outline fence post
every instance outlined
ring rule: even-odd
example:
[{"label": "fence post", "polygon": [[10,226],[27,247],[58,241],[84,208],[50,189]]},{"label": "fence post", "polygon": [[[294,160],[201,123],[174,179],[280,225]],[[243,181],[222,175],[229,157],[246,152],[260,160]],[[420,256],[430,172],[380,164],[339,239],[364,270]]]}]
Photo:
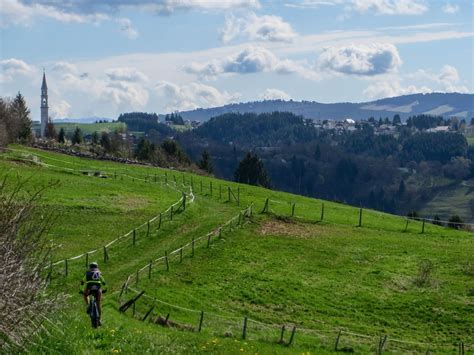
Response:
[{"label": "fence post", "polygon": [[186,209],[186,195],[183,191],[182,199],[183,203],[182,201],[183,211],[187,210]]},{"label": "fence post", "polygon": [[294,217],[295,211],[295,203],[292,204],[291,217]]},{"label": "fence post", "polygon": [[194,257],[195,253],[195,240],[193,237],[192,242],[192,257]]},{"label": "fence post", "polygon": [[406,224],[405,227],[404,232],[406,232],[408,227],[409,221],[408,217],[406,220]]},{"label": "fence post", "polygon": [[294,338],[296,331],[296,326],[293,326],[292,332],[290,338],[288,345],[289,346],[291,345],[294,339]]},{"label": "fence post", "polygon": [[425,230],[425,219],[423,219],[422,224],[422,229],[421,233],[423,234]]},{"label": "fence post", "polygon": [[465,354],[464,347],[464,342],[461,341],[459,344],[459,355],[463,355]]},{"label": "fence post", "polygon": [[262,213],[264,213],[268,212],[269,200],[269,198],[267,198],[265,202],[265,203]]},{"label": "fence post", "polygon": [[173,178],[175,185],[176,186],[177,186],[177,182],[176,177],[173,173]]},{"label": "fence post", "polygon": [[143,321],[145,321],[147,318],[151,313],[154,309],[154,307],[153,305],[145,315],[142,320]]},{"label": "fence post", "polygon": [[162,214],[160,211],[159,216],[159,222],[158,229],[161,229],[162,218]]},{"label": "fence post", "polygon": [[222,239],[222,229],[223,228],[219,227],[218,232],[219,239]]},{"label": "fence post", "polygon": [[86,268],[88,268],[89,262],[89,254],[90,253],[86,252],[86,259],[85,264]]},{"label": "fence post", "polygon": [[222,187],[220,183],[219,185],[219,199],[223,198],[222,197]]},{"label": "fence post", "polygon": [[244,340],[246,339],[247,327],[247,323],[248,319],[246,316],[244,319],[243,328],[242,339]]},{"label": "fence post", "polygon": [[362,225],[362,212],[363,210],[364,209],[360,208],[359,213],[359,222],[358,227],[361,227]]},{"label": "fence post", "polygon": [[230,203],[231,199],[231,189],[229,185],[228,190],[228,200]]},{"label": "fence post", "polygon": [[204,312],[202,310],[201,313],[199,322],[198,331],[199,332],[201,332],[203,321],[204,316]]},{"label": "fence post", "polygon": [[173,219],[173,212],[174,208],[172,204],[170,211],[170,221],[174,220]]},{"label": "fence post", "polygon": [[341,338],[342,330],[340,330],[336,339],[335,346],[335,351],[338,351],[338,347],[340,336]]},{"label": "fence post", "polygon": [[283,325],[281,329],[280,338],[279,343],[283,343],[283,341],[285,330],[285,325]]},{"label": "fence post", "polygon": [[150,231],[150,221],[147,221],[147,237],[149,237]]},{"label": "fence post", "polygon": [[152,266],[152,262],[154,261],[150,260],[148,274],[149,279],[151,279]]},{"label": "fence post", "polygon": [[183,247],[181,244],[180,253],[180,264],[183,260]]},{"label": "fence post", "polygon": [[68,259],[65,259],[65,276],[68,276]]},{"label": "fence post", "polygon": [[169,265],[168,254],[166,250],[165,252],[165,259],[166,267],[166,271],[169,271]]},{"label": "fence post", "polygon": [[136,230],[134,229],[133,231],[132,244],[134,247],[136,243]]},{"label": "fence post", "polygon": [[240,187],[238,187],[237,190],[237,205],[240,206]]},{"label": "fence post", "polygon": [[104,262],[105,264],[108,260],[109,259],[108,254],[107,247],[105,246],[103,247],[104,255]]},{"label": "fence post", "polygon": [[324,203],[322,203],[321,215],[320,220],[323,221],[324,219]]}]

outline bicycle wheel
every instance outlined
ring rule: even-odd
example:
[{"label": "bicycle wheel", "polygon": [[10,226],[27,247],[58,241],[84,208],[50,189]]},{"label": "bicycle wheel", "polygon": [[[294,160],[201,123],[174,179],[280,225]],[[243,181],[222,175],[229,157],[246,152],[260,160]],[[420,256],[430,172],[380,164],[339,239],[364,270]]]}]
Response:
[{"label": "bicycle wheel", "polygon": [[99,313],[97,304],[95,298],[91,301],[91,310],[90,315],[92,328],[97,328],[99,324]]}]

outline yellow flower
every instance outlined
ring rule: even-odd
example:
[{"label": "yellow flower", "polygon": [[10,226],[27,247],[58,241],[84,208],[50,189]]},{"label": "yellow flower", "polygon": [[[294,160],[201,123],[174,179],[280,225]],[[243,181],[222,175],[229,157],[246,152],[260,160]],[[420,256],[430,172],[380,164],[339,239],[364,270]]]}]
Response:
[{"label": "yellow flower", "polygon": [[244,349],[242,348],[239,350],[242,352],[244,352]]}]

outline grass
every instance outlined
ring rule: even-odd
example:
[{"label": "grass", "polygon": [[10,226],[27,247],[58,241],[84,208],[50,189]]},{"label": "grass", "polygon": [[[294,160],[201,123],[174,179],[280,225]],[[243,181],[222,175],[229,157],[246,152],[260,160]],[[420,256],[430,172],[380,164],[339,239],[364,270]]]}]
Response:
[{"label": "grass", "polygon": [[[126,129],[126,124],[121,122],[92,123],[62,123],[54,122],[54,125],[57,132],[62,128],[65,130],[66,134],[72,134],[77,127],[79,127],[84,135],[94,134],[92,133],[96,132],[100,133],[104,131],[109,133],[114,131],[117,129]],[[36,128],[39,129],[39,124]]]},{"label": "grass", "polygon": [[[119,235],[124,234],[162,211],[181,197],[181,193],[172,188],[175,181],[193,185],[197,198],[170,221],[163,222],[160,230],[154,223],[148,237],[144,228],[138,231],[135,247],[129,236],[109,249],[110,261],[104,265],[101,251],[90,257],[98,260],[110,286],[105,305],[104,327],[98,331],[91,330],[76,286],[85,268],[85,257],[69,262],[68,277],[64,277],[64,263],[54,267],[52,289],[64,291],[68,296],[64,313],[52,318],[59,327],[48,326],[50,336],[43,332],[28,344],[28,352],[71,353],[134,352],[213,353],[331,353],[339,329],[346,330],[340,340],[340,347],[364,353],[374,352],[380,335],[389,334],[386,349],[394,352],[427,351],[428,345],[396,343],[397,339],[430,344],[430,350],[444,353],[455,350],[460,339],[465,341],[469,352],[472,337],[474,280],[469,270],[474,248],[473,234],[427,224],[422,235],[420,221],[410,221],[406,230],[406,219],[365,209],[359,226],[359,208],[163,169],[90,160],[13,145],[14,151],[0,154],[0,173],[27,178],[30,189],[58,179],[60,183],[46,192],[43,203],[57,213],[58,219],[49,236],[55,243],[54,260],[70,257],[102,246]],[[145,297],[137,303],[136,317],[118,312],[117,296],[126,277],[155,259],[217,228],[252,202],[256,213],[250,223],[232,233],[226,230],[221,240],[214,238],[208,249],[204,240],[196,246],[194,258],[187,247],[182,264],[175,255],[170,261],[170,271],[166,272],[164,262],[153,264],[151,281],[146,271],[141,274],[137,287],[146,291],[146,296],[158,298],[151,319],[169,314],[172,321],[197,327],[201,309],[205,314],[202,333],[192,332],[163,327],[136,319],[147,312],[153,301]],[[277,344],[281,324],[298,325],[295,340],[290,348]],[[247,340],[241,340],[243,316],[250,317]],[[229,186],[235,195],[240,189],[240,207],[232,198],[228,202]],[[432,268],[420,276],[420,266],[428,260]],[[268,197],[270,214],[260,214]],[[275,217],[291,214],[295,202],[295,217],[291,219]],[[108,178],[96,177],[83,171],[99,172]],[[362,334],[367,337],[355,336],[347,332]],[[324,203],[324,219],[320,220]]]},{"label": "grass", "polygon": [[474,146],[474,136],[466,136],[466,138],[468,142],[468,144],[472,146],[473,144]]}]

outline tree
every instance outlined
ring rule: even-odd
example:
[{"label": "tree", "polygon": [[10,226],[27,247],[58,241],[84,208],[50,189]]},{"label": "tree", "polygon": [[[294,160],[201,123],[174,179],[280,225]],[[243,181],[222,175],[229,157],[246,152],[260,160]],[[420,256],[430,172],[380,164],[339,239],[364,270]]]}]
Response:
[{"label": "tree", "polygon": [[153,144],[151,144],[149,140],[142,138],[139,142],[136,149],[135,154],[138,160],[149,161],[150,161],[153,155],[155,148]]},{"label": "tree", "polygon": [[235,179],[237,182],[246,183],[252,185],[262,186],[269,188],[270,186],[270,181],[267,172],[263,163],[257,155],[250,152],[249,151],[241,161],[234,174]]},{"label": "tree", "polygon": [[58,135],[58,142],[61,143],[65,143],[66,137],[65,131],[63,127],[61,127],[61,128]]},{"label": "tree", "polygon": [[93,145],[98,145],[99,143],[99,135],[97,131],[94,131],[92,135],[92,137],[91,141]]},{"label": "tree", "polygon": [[73,145],[77,145],[82,143],[83,141],[83,135],[81,129],[78,127],[77,126],[74,132],[71,140]]},{"label": "tree", "polygon": [[16,138],[22,142],[27,142],[31,141],[32,137],[32,122],[30,118],[30,111],[22,94],[18,92],[11,105],[11,112],[15,127],[16,127]]},{"label": "tree", "polygon": [[45,137],[49,139],[56,139],[57,137],[57,133],[54,125],[51,121],[46,125],[45,130]]},{"label": "tree", "polygon": [[405,189],[406,191],[404,180],[401,180],[399,186],[398,192],[398,196],[399,198],[403,198],[403,197],[405,193]]},{"label": "tree", "polygon": [[319,161],[321,157],[321,151],[320,146],[321,145],[317,144],[314,155],[315,160]]},{"label": "tree", "polygon": [[198,163],[198,167],[203,170],[210,174],[212,174],[213,170],[212,162],[211,161],[210,156],[207,150],[202,151],[202,155],[201,159]]},{"label": "tree", "polygon": [[463,221],[458,215],[454,215],[450,217],[449,220],[448,226],[452,228],[459,229],[461,228]]},{"label": "tree", "polygon": [[401,119],[399,114],[395,114],[393,118],[393,125],[401,125]]},{"label": "tree", "polygon": [[104,131],[101,135],[100,144],[104,149],[106,153],[110,153],[112,151],[111,147],[112,148],[110,137],[108,133]]}]

